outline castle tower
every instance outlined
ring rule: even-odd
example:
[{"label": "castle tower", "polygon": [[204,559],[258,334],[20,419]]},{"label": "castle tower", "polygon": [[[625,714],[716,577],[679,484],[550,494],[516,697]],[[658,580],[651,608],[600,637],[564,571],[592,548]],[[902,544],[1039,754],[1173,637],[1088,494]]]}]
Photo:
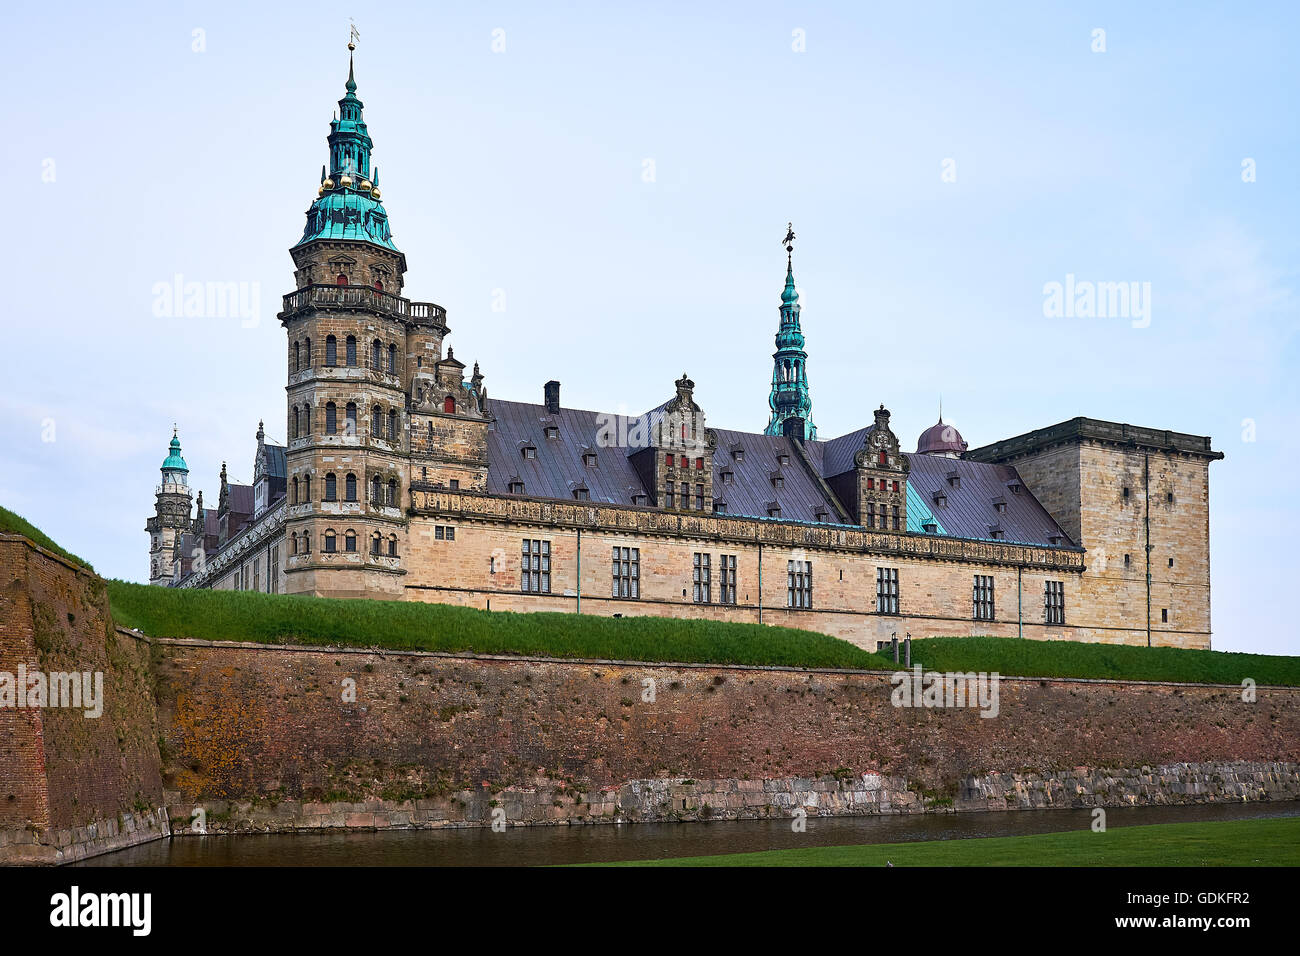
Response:
[{"label": "castle tower", "polygon": [[764,431],[768,435],[790,435],[801,440],[816,440],[817,430],[811,419],[811,402],[806,371],[807,354],[804,348],[805,340],[801,330],[799,297],[794,282],[792,267],[792,252],[795,236],[791,226],[784,241],[788,256],[786,282],[781,299],[779,328],[775,340],[774,366],[769,403],[771,417]]},{"label": "castle tower", "polygon": [[181,445],[175,429],[169,447],[169,452],[161,467],[161,481],[156,490],[155,514],[147,519],[145,530],[150,534],[150,584],[165,585],[171,581],[181,535],[190,528],[191,491],[188,485],[188,467],[181,453]]},{"label": "castle tower", "polygon": [[[301,238],[291,249],[297,290],[285,296],[280,321],[287,331],[286,592],[338,596],[402,595],[413,438],[436,431],[415,413],[436,408],[439,419],[482,416],[481,404],[460,381],[460,364],[442,358],[442,344],[448,332],[444,308],[401,298],[407,261],[393,241],[372,158],[373,143],[364,120],[351,54],[345,92],[328,136],[329,158]],[[486,474],[486,424],[483,420],[482,473]],[[471,451],[466,456],[472,472],[478,456]]]}]

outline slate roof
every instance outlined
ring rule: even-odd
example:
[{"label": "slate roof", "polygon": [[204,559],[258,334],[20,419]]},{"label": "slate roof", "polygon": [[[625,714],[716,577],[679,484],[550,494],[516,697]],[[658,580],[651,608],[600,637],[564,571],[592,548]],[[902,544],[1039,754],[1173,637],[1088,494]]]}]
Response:
[{"label": "slate roof", "polygon": [[[1051,535],[1061,535],[1060,545],[1069,547],[1073,544],[1021,480],[1015,467],[914,453],[908,456],[912,466],[909,475],[909,527],[910,531],[911,493],[913,489],[935,516],[948,535],[966,538],[990,539],[990,526],[999,525],[1003,533],[1001,540],[1017,543],[1050,545]],[[946,492],[946,507],[938,508],[932,494],[940,490]],[[947,476],[954,471],[959,478],[960,488],[951,488]],[[994,499],[1005,500],[1005,511],[999,514],[994,507]],[[1021,485],[1019,493],[1012,493],[1010,485],[1017,482]]]},{"label": "slate roof", "polygon": [[254,510],[254,491],[252,486],[232,483],[227,483],[228,497],[227,502],[229,511],[238,514],[251,515]]},{"label": "slate roof", "polygon": [[[574,489],[585,485],[593,502],[631,505],[636,494],[650,495],[623,447],[598,448],[599,412],[566,408],[552,416],[544,405],[492,399],[488,408],[495,419],[488,428],[488,493],[508,496],[511,481],[523,480],[525,496],[574,500]],[[770,503],[780,504],[779,520],[842,524],[833,495],[822,481],[853,469],[853,459],[875,424],[828,441],[810,441],[804,446],[812,471],[787,437],[714,428],[718,443],[714,456],[714,498],[726,503],[726,514],[767,519]],[[912,453],[908,487],[907,531],[923,535],[928,518],[934,520],[937,535],[992,540],[991,525],[1001,529],[1004,542],[1051,545],[1050,537],[1060,534],[1062,547],[1072,544],[1024,484],[1016,495],[1008,487],[1020,478],[1014,467]],[[932,496],[941,487],[946,493],[946,507],[939,509]],[[589,466],[582,461],[585,451],[597,453],[597,464]],[[951,487],[946,476],[955,471],[960,477],[960,488]],[[523,447],[536,447],[536,458],[524,458]],[[1005,512],[996,512],[994,498],[1005,499]],[[734,461],[734,448],[744,448],[743,462]],[[546,438],[547,426],[558,428],[558,438]],[[782,488],[773,487],[773,474],[782,476]],[[723,481],[723,472],[731,472],[731,483]],[[788,455],[788,464],[780,464],[780,455]]]},{"label": "slate roof", "polygon": [[265,452],[265,466],[270,477],[277,478],[287,478],[287,470],[285,454],[286,448],[282,446],[267,443],[263,445]]},{"label": "slate roof", "polygon": [[[526,496],[573,499],[573,490],[582,483],[588,488],[591,501],[631,506],[633,494],[646,494],[638,475],[623,448],[601,448],[597,446],[598,412],[563,408],[558,415],[550,415],[544,405],[491,399],[489,408],[495,419],[487,432],[488,468],[488,492],[495,494],[508,495],[510,481],[522,479]],[[584,450],[596,451],[597,463],[593,467],[583,463]],[[536,459],[526,459],[521,451],[527,444],[537,448]],[[544,436],[547,424],[558,427],[558,437],[550,440]]]},{"label": "slate roof", "polygon": [[[717,450],[714,455],[714,497],[725,501],[727,514],[768,518],[767,505],[774,501],[781,507],[780,520],[831,523],[843,523],[833,502],[801,459],[798,451],[787,437],[714,429],[717,439]],[[735,463],[731,449],[738,445],[744,449],[744,461]],[[784,487],[774,488],[772,474],[780,472]],[[732,484],[723,483],[723,471],[733,472]],[[788,464],[780,465],[779,455],[788,455]],[[826,513],[820,518],[816,517],[819,509]],[[810,454],[815,468],[818,461]]]}]

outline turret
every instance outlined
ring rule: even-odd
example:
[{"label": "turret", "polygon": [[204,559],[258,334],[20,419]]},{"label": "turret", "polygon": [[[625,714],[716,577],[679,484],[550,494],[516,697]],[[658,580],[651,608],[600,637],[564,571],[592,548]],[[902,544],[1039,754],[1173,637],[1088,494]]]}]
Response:
[{"label": "turret", "polygon": [[174,562],[179,557],[178,550],[182,545],[181,536],[190,529],[191,491],[188,485],[188,468],[183,456],[177,431],[175,427],[167,455],[161,466],[161,480],[156,489],[155,514],[147,520],[145,530],[150,534],[150,567],[149,584],[165,585],[172,579]]}]

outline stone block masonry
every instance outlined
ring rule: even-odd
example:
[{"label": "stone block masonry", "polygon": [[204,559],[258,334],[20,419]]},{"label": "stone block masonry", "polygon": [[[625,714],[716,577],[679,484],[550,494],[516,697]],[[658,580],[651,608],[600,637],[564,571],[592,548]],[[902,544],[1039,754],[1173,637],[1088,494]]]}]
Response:
[{"label": "stone block masonry", "polygon": [[[981,719],[977,710],[895,709],[886,673],[505,658],[161,640],[156,642],[167,803],[178,834],[197,806],[206,808],[209,830],[480,826],[500,810],[509,824],[783,817],[802,806],[810,815],[1297,799],[1300,790],[1300,688],[1260,688],[1256,703],[1244,703],[1237,687],[1075,680],[1002,679],[999,716]],[[355,681],[356,700],[343,699],[348,680]]]},{"label": "stone block masonry", "polygon": [[29,674],[98,672],[103,674],[103,713],[98,718],[87,718],[83,709],[62,707],[24,708],[0,705],[0,862],[59,863],[166,836],[169,827],[162,801],[158,738],[149,642],[112,626],[103,580],[83,568],[18,536],[0,535],[0,671],[16,675],[21,664]]}]

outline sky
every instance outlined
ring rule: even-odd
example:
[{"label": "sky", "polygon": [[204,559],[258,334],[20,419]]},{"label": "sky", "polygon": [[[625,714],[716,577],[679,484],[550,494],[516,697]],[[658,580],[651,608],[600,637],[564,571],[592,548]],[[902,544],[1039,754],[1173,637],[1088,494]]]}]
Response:
[{"label": "sky", "polygon": [[[234,481],[251,482],[258,419],[276,442],[285,441],[285,334],[274,317],[293,282],[291,257],[327,156],[325,137],[346,77],[349,17],[360,32],[355,69],[395,242],[408,258],[406,296],[446,306],[457,358],[480,363],[491,396],[540,402],[544,381],[561,380],[565,406],[639,413],[667,399],[685,370],[712,424],[749,431],[763,428],[790,221],[815,421],[824,439],[859,428],[883,402],[906,449],[942,413],[974,447],[1080,415],[1209,436],[1226,457],[1211,466],[1211,557],[1215,648],[1300,654],[1295,618],[1281,600],[1300,578],[1295,442],[1300,355],[1297,35],[1300,7],[1289,3],[948,3],[366,4],[323,3],[24,4],[6,14],[4,165],[10,172],[0,405],[0,500],[112,578],[147,577],[147,520],[174,421],[196,486],[214,504],[223,459]],[[1128,315],[1055,314],[1045,289],[1067,281],[1137,283]],[[251,306],[241,314],[188,316],[167,306],[160,289],[182,282],[237,283]]]}]

